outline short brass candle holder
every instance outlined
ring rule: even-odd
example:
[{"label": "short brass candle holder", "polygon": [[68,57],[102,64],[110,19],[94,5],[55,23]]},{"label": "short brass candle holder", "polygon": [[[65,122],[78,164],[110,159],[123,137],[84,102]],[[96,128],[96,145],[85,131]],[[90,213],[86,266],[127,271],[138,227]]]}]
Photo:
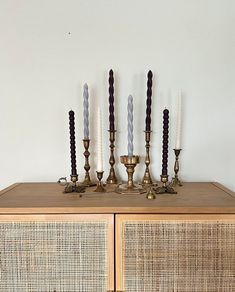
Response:
[{"label": "short brass candle holder", "polygon": [[96,189],[93,191],[98,192],[106,192],[106,190],[103,185],[102,181],[103,175],[104,172],[102,171],[96,171],[98,180]]},{"label": "short brass candle holder", "polygon": [[78,183],[78,175],[71,175],[71,182],[70,182],[66,184],[64,192],[67,193],[81,193],[85,192],[85,188],[86,188],[85,186]]},{"label": "short brass candle holder", "polygon": [[161,175],[161,179],[162,185],[161,187],[154,188],[155,193],[158,194],[177,194],[177,193],[168,183],[168,175]]},{"label": "short brass candle holder", "polygon": [[115,161],[114,152],[115,144],[114,146],[115,138],[115,134],[116,130],[109,130],[109,134],[110,148],[110,159],[109,157],[110,170],[109,175],[106,181],[107,184],[117,184],[117,180],[114,168]]},{"label": "short brass candle holder", "polygon": [[175,175],[172,179],[172,181],[171,185],[174,186],[181,186],[183,185],[181,181],[180,181],[178,176],[179,168],[179,156],[182,149],[174,149],[175,157],[175,162],[174,169]]},{"label": "short brass candle holder", "polygon": [[83,139],[83,143],[85,151],[84,150],[85,163],[84,167],[85,171],[85,177],[83,182],[81,183],[85,186],[94,186],[97,184],[91,181],[89,172],[90,168],[89,159],[90,153],[89,151],[90,139]]},{"label": "short brass candle holder", "polygon": [[125,155],[120,157],[122,163],[125,165],[127,174],[128,174],[128,179],[127,184],[121,184],[116,188],[116,192],[118,193],[125,194],[139,194],[144,193],[147,191],[140,185],[135,185],[133,181],[133,177],[136,165],[139,163],[139,156],[135,155],[133,156],[129,156]]}]

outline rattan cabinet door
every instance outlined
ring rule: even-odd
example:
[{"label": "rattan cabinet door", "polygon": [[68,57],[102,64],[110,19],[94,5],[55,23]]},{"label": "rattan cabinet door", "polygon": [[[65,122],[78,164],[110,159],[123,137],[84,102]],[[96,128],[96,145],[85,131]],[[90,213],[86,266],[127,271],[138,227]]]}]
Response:
[{"label": "rattan cabinet door", "polygon": [[83,292],[105,292],[113,289],[114,276],[113,273],[114,268],[113,263],[114,252],[113,247],[113,215],[62,215],[32,215],[0,216],[0,291],[5,292],[74,292],[78,291]]},{"label": "rattan cabinet door", "polygon": [[116,252],[117,290],[128,292],[154,292],[158,291],[165,292],[235,292],[235,215],[145,215],[118,215],[116,222]]}]

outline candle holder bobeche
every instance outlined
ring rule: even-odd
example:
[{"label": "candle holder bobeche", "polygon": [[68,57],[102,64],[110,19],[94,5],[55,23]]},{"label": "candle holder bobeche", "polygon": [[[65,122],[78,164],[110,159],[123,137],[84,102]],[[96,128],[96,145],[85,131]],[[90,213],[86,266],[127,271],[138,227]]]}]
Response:
[{"label": "candle holder bobeche", "polygon": [[140,185],[138,185],[134,184],[133,177],[136,165],[139,163],[139,156],[135,155],[131,156],[125,155],[120,157],[121,163],[123,163],[125,165],[127,174],[128,174],[128,180],[126,184],[121,184],[116,188],[116,192],[122,194],[141,194],[146,192],[146,190]]},{"label": "candle holder bobeche", "polygon": [[66,184],[64,192],[67,193],[84,193],[86,188],[85,186],[78,183],[78,175],[71,175],[71,182],[70,182]]}]

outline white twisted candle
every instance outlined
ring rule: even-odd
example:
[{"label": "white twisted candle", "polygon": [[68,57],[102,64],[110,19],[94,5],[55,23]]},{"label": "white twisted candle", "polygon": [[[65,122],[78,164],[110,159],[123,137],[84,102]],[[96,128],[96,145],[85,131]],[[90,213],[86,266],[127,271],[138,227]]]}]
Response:
[{"label": "white twisted candle", "polygon": [[103,170],[103,161],[102,138],[102,123],[101,110],[99,106],[98,105],[97,114],[97,170],[98,172],[102,172]]},{"label": "white twisted candle", "polygon": [[181,103],[182,95],[181,90],[178,95],[178,102],[177,113],[176,130],[176,140],[175,149],[180,149],[181,147],[181,126],[182,128],[181,121],[181,117],[182,113],[181,115],[182,108]]},{"label": "white twisted candle", "polygon": [[133,98],[130,94],[128,97],[128,108],[127,106],[128,114],[128,155],[129,157],[133,156]]},{"label": "white twisted candle", "polygon": [[84,84],[83,90],[84,88],[83,95],[84,100],[83,103],[83,109],[84,125],[84,139],[89,139],[89,104],[88,97],[89,99],[88,86],[87,84]]}]

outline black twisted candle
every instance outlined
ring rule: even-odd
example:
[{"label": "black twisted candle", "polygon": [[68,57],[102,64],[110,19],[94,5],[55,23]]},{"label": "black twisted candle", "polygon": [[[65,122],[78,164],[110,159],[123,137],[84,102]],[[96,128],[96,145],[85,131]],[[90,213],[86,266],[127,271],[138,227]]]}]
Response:
[{"label": "black twisted candle", "polygon": [[75,136],[75,122],[74,111],[70,110],[69,113],[69,120],[70,138],[70,145],[71,163],[71,175],[77,175],[76,162],[76,153]]},{"label": "black twisted candle", "polygon": [[163,147],[162,152],[163,150],[162,157],[162,175],[167,175],[168,173],[167,169],[168,165],[168,144],[169,126],[169,110],[167,109],[166,108],[163,112]]},{"label": "black twisted candle", "polygon": [[146,126],[145,130],[147,131],[151,131],[151,112],[152,96],[152,79],[153,75],[151,69],[148,73],[147,78],[148,76],[147,85],[147,92],[146,109]]},{"label": "black twisted candle", "polygon": [[115,130],[114,121],[114,83],[113,70],[110,70],[109,73],[109,124],[110,122],[109,129],[110,131],[114,131]]}]

